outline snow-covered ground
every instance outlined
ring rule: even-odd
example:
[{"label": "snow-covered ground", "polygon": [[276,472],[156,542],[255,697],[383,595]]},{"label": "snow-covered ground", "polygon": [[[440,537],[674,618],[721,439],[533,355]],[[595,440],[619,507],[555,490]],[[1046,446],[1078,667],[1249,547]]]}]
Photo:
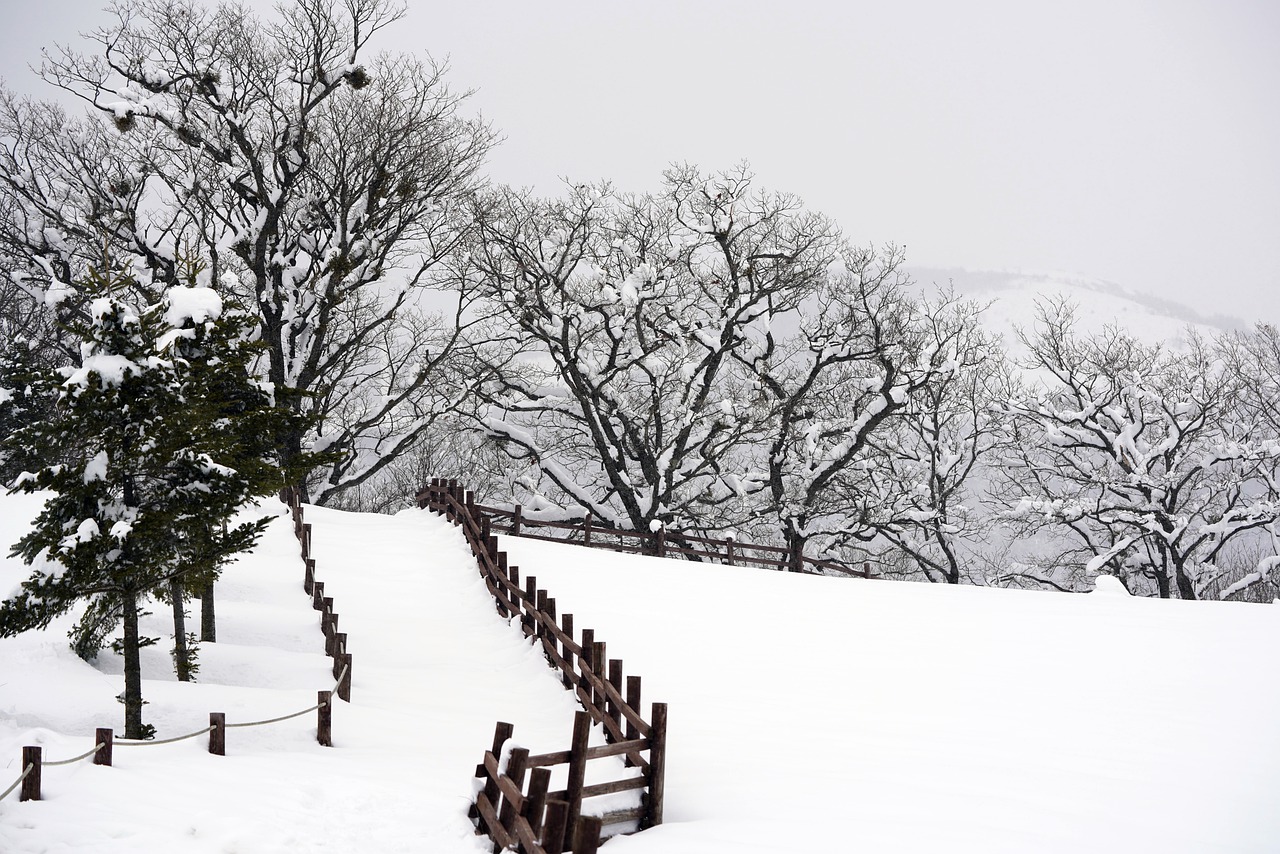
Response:
[{"label": "snow-covered ground", "polygon": [[[1280,688],[1271,671],[1280,640],[1280,606],[1140,600],[1102,593],[1083,596],[791,576],[762,570],[694,565],[503,537],[514,562],[543,586],[645,681],[645,698],[671,704],[665,826],[606,844],[615,852],[882,852],[1275,851],[1280,827],[1273,796],[1280,788]],[[443,852],[483,850],[465,817],[473,770],[500,719],[515,722],[517,741],[538,752],[566,746],[574,706],[538,653],[495,615],[458,533],[421,510],[384,518],[307,508],[321,580],[334,601],[354,659],[353,703],[335,708],[334,749],[316,746],[312,717],[228,733],[227,757],[209,757],[201,740],[116,751],[116,768],[48,768],[40,803],[0,802],[0,852]],[[296,545],[284,520],[270,528],[259,549],[229,569],[219,589],[220,642],[202,645],[200,684],[180,686],[171,679],[163,609],[147,621],[162,641],[145,662],[147,713],[163,737],[204,727],[208,711],[225,711],[232,722],[304,708],[331,682],[316,615],[303,591]],[[22,744],[43,744],[50,759],[82,752],[95,726],[119,725],[119,663],[108,652],[95,669],[70,655],[63,620],[42,633],[0,641],[0,787],[16,776]],[[7,544],[36,509],[30,498],[0,498],[0,537]],[[0,589],[6,590],[26,572],[12,561],[0,565]]]}]

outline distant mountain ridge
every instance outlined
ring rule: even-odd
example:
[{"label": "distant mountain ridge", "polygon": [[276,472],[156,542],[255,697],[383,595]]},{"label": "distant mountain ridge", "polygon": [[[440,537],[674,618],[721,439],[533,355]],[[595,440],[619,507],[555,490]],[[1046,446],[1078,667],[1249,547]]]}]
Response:
[{"label": "distant mountain ridge", "polygon": [[1247,327],[1248,323],[1238,318],[1225,315],[1204,316],[1188,306],[1173,300],[1135,292],[1113,283],[1072,274],[976,271],[959,268],[911,267],[907,271],[928,294],[950,286],[960,296],[991,304],[984,316],[986,328],[1003,336],[1007,346],[1014,347],[1017,342],[1016,329],[1030,329],[1034,326],[1037,303],[1063,298],[1077,306],[1078,331],[1083,334],[1099,333],[1112,324],[1149,343],[1164,342],[1174,349],[1180,349],[1189,326],[1208,336]]}]

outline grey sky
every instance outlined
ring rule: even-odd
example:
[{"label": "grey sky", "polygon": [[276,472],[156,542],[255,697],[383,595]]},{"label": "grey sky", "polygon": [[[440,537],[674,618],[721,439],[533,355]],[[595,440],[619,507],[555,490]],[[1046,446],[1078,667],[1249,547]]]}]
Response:
[{"label": "grey sky", "polygon": [[[504,0],[497,2],[412,3],[408,16],[381,40],[382,47],[450,56],[454,86],[479,89],[472,103],[507,136],[491,161],[494,178],[554,193],[559,176],[581,181],[607,178],[625,189],[650,189],[670,161],[691,161],[710,169],[750,160],[763,186],[794,192],[837,219],[855,242],[902,242],[916,265],[1076,272],[1186,303],[1197,309],[1280,323],[1280,4],[1272,2],[1188,2],[1184,0],[1084,2],[791,2]],[[37,85],[22,66],[38,60],[38,48],[92,26],[100,1],[47,0],[34,8],[7,10],[0,38],[0,71],[17,90],[34,91]]]}]

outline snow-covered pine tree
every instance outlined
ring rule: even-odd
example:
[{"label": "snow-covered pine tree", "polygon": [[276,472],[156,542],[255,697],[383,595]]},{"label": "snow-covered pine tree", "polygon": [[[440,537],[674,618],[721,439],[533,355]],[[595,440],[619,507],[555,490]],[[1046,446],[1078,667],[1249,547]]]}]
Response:
[{"label": "snow-covered pine tree", "polygon": [[67,461],[22,474],[11,490],[52,493],[29,532],[12,549],[34,568],[15,596],[0,604],[0,637],[44,626],[83,599],[109,617],[117,608],[123,623],[125,738],[146,738],[153,730],[142,722],[139,615],[142,598],[196,569],[199,561],[249,548],[262,529],[263,521],[221,526],[252,494],[276,488],[256,444],[276,430],[268,393],[251,382],[245,365],[250,357],[233,315],[224,315],[220,298],[211,289],[176,287],[159,304],[139,311],[116,295],[130,287],[128,275],[92,273],[89,285],[102,295],[91,302],[91,321],[82,331],[81,362],[32,379],[58,397],[57,417],[27,425],[0,441],[4,447],[56,446],[62,448]]}]

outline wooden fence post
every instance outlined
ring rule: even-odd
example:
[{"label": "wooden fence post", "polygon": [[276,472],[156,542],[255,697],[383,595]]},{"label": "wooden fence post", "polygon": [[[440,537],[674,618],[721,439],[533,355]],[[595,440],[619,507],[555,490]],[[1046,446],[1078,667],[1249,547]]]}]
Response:
[{"label": "wooden fence post", "polygon": [[95,745],[102,745],[93,756],[93,765],[112,766],[113,739],[114,737],[112,728],[97,728],[95,732]]},{"label": "wooden fence post", "polygon": [[[640,676],[628,676],[626,680],[626,703],[630,708],[638,713],[641,708],[642,685]],[[639,732],[632,720],[626,719],[626,740],[636,740],[639,736]]]},{"label": "wooden fence post", "polygon": [[[535,614],[535,623],[534,628],[536,637],[540,640],[544,638],[546,633],[546,629],[541,616],[547,614],[548,604],[550,600],[545,589],[536,589]],[[555,620],[553,614],[551,619]]]},{"label": "wooden fence post", "polygon": [[352,680],[352,655],[345,651],[345,635],[342,635],[342,652],[335,656],[335,665],[339,666],[339,674],[345,669],[345,674],[336,689],[339,698],[346,702],[350,702],[350,696]]},{"label": "wooden fence post", "polygon": [[[593,642],[592,661],[592,672],[601,683],[605,680],[607,673],[606,648],[605,642]],[[601,688],[597,688],[593,681],[591,691],[592,703],[599,712],[602,720],[606,715],[606,705],[607,693]],[[612,738],[607,728],[605,730],[606,740],[611,742]]]},{"label": "wooden fence post", "polygon": [[309,558],[311,553],[312,531],[312,527],[311,523],[304,523],[302,527],[303,533],[302,542],[301,546],[303,559]]},{"label": "wooden fence post", "polygon": [[537,606],[537,595],[536,576],[528,575],[525,580],[523,602],[524,617],[522,619],[525,635],[529,636],[537,632],[537,624],[535,618],[535,613]]},{"label": "wooden fence post", "polygon": [[562,800],[549,800],[546,806],[546,817],[541,842],[546,854],[562,854],[568,820],[569,803]]},{"label": "wooden fence post", "polygon": [[309,595],[313,595],[313,588],[315,581],[315,560],[309,558],[305,560],[304,582],[303,587],[305,593]]},{"label": "wooden fence post", "polygon": [[589,701],[593,696],[591,684],[587,676],[587,671],[593,671],[592,658],[594,651],[594,629],[582,629],[580,641],[581,654],[576,662],[578,671],[578,688],[584,692]]},{"label": "wooden fence post", "polygon": [[332,693],[328,691],[318,691],[318,699],[317,740],[321,746],[332,747],[331,731],[332,727]]},{"label": "wooden fence post", "polygon": [[871,570],[869,561],[864,561],[863,568],[863,578],[867,579],[871,579]]},{"label": "wooden fence post", "polygon": [[208,752],[214,755],[225,756],[225,713],[217,712],[211,712],[209,717],[211,728],[209,735]]},{"label": "wooden fence post", "polygon": [[727,537],[725,541],[726,543],[726,565],[730,566],[734,566],[734,539],[731,537]]},{"label": "wooden fence post", "polygon": [[534,768],[531,774],[528,794],[521,814],[529,824],[535,838],[540,835],[543,821],[543,812],[549,787],[551,775],[550,767]]},{"label": "wooden fence post", "polygon": [[[619,697],[622,697],[623,685],[623,661],[619,659],[611,659],[608,663],[608,682],[617,692]],[[606,712],[614,724],[620,728],[622,717],[619,705],[614,699],[606,694]],[[610,737],[609,740],[614,740],[612,733],[606,730]]]},{"label": "wooden fence post", "polygon": [[522,514],[522,505],[518,504],[514,505],[513,520],[512,524],[513,526],[512,534],[515,536],[519,536],[521,532]]},{"label": "wooden fence post", "polygon": [[666,531],[665,527],[660,527],[655,533],[655,557],[666,557]]},{"label": "wooden fence post", "polygon": [[573,854],[597,854],[600,843],[600,836],[602,829],[602,821],[599,817],[590,816],[581,817],[576,827]]},{"label": "wooden fence post", "polygon": [[319,611],[323,609],[323,599],[324,583],[316,581],[313,585],[313,609]]},{"label": "wooden fence post", "polygon": [[22,752],[21,769],[25,770],[28,766],[32,766],[30,771],[22,782],[19,801],[41,800],[42,746],[24,746]]},{"label": "wooden fence post", "polygon": [[[518,791],[522,789],[526,770],[526,764],[529,754],[528,748],[516,747],[511,752],[504,775],[512,782]],[[503,828],[509,832],[513,830],[516,818],[520,813],[507,795],[503,793],[501,806],[499,812],[499,821]]]},{"label": "wooden fence post", "polygon": [[651,729],[649,738],[650,748],[649,791],[645,818],[642,824],[642,829],[662,824],[664,803],[667,714],[667,705],[663,703],[653,703],[651,709]]},{"label": "wooden fence post", "polygon": [[591,546],[592,513],[588,510],[585,515],[583,526],[584,535],[584,539],[583,541],[585,546]]},{"label": "wooden fence post", "polygon": [[582,791],[585,779],[589,735],[591,726],[591,716],[585,711],[575,712],[573,734],[571,743],[566,794],[568,813],[566,828],[566,838],[574,838],[582,803]]},{"label": "wooden fence post", "polygon": [[[570,670],[575,669],[575,659],[570,649],[569,645],[574,635],[574,618],[572,613],[566,613],[561,618],[561,629],[566,638],[561,647],[562,658],[570,665]],[[563,676],[563,682],[566,689],[573,689],[573,679],[566,672]]]}]

